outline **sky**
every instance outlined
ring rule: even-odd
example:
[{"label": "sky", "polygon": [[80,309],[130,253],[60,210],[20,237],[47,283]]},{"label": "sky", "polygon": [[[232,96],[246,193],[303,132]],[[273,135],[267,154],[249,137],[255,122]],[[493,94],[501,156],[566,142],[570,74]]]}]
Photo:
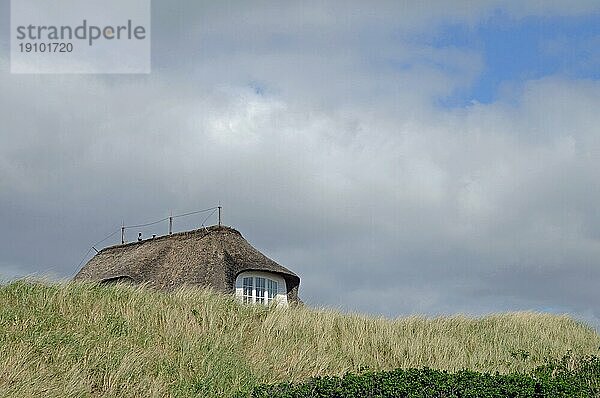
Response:
[{"label": "sky", "polygon": [[[477,316],[495,312],[528,310],[567,313],[600,329],[600,50],[600,6],[597,1],[267,2],[152,1],[152,73],[139,75],[9,74],[9,0],[0,2],[0,216],[0,279],[9,280],[30,275],[58,280],[71,279],[91,245],[117,230],[122,223],[137,224],[222,203],[224,223],[238,229],[251,244],[301,277],[300,295],[306,304],[394,318],[414,314],[433,316],[459,313]],[[175,231],[198,228],[205,216],[176,219]],[[166,233],[168,226],[162,224],[139,230],[146,235]],[[100,246],[118,243],[116,235]]]}]

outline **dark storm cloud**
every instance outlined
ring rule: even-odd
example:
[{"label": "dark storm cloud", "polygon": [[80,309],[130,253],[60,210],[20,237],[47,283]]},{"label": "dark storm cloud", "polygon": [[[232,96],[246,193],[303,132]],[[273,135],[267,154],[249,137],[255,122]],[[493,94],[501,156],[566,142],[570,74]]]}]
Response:
[{"label": "dark storm cloud", "polygon": [[[6,57],[0,57],[0,214],[7,227],[0,232],[0,273],[6,278],[33,273],[63,278],[71,276],[89,245],[118,229],[121,222],[138,223],[223,202],[225,222],[239,229],[254,245],[302,276],[301,294],[306,303],[395,316],[418,312],[430,314],[461,312],[480,314],[492,311],[530,309],[569,312],[600,325],[597,306],[600,296],[592,281],[599,281],[600,223],[596,206],[600,201],[599,83],[565,80],[557,76],[526,83],[516,103],[505,101],[455,110],[437,108],[435,99],[471,82],[484,66],[476,50],[420,46],[407,39],[451,18],[471,25],[502,2],[490,2],[477,7],[422,7],[394,2],[375,12],[360,4],[340,6],[248,6],[218,3],[153,2],[153,74],[146,76],[9,75]],[[585,3],[566,6],[558,1],[540,9],[526,4],[506,7],[516,18],[534,13],[585,12]],[[203,217],[177,221],[178,230],[198,226]],[[165,233],[166,225],[143,229],[144,234]],[[392,68],[387,61],[410,63],[411,68]],[[434,66],[441,62],[451,66],[452,73]]]}]

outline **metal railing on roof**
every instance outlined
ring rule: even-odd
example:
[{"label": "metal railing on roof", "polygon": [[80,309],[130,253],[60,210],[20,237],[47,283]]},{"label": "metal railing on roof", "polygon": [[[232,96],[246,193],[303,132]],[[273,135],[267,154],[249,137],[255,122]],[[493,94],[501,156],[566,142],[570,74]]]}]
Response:
[{"label": "metal railing on roof", "polygon": [[207,212],[213,210],[204,220],[201,224],[203,228],[205,223],[218,209],[218,225],[221,226],[221,212],[222,206],[219,205],[214,207],[209,208],[185,213],[174,215],[171,212],[171,215],[162,219],[146,223],[135,225],[126,225],[123,223],[121,227],[121,244],[125,244],[125,231],[128,229],[145,227],[155,225],[168,220],[169,222],[169,235],[173,234],[173,220],[177,218],[184,217]]},{"label": "metal railing on roof", "polygon": [[[141,228],[151,226],[168,221],[168,233],[170,236],[173,232],[173,220],[179,218],[204,213],[211,211],[211,213],[202,221],[201,226],[205,228],[205,224],[218,210],[218,226],[221,226],[221,214],[222,206],[220,205],[209,208],[185,213],[172,215],[172,211],[170,216],[151,222],[133,225],[125,225],[123,221],[120,229],[121,235],[121,244],[126,244],[125,235],[126,229]],[[80,262],[77,268],[79,269],[92,250],[96,251],[97,254],[99,251],[96,247],[117,234],[120,230],[116,230],[101,240],[90,246],[90,247]],[[141,240],[141,232],[137,240]]]}]

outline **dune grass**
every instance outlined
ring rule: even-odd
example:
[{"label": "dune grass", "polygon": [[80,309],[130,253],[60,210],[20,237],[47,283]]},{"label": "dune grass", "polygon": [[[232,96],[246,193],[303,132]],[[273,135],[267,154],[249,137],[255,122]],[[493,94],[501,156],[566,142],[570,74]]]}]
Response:
[{"label": "dune grass", "polygon": [[243,305],[231,298],[205,290],[189,289],[167,294],[144,289],[121,286],[104,287],[88,284],[47,284],[27,282],[17,282],[0,287],[0,396],[46,397],[229,396],[240,390],[248,390],[259,383],[298,382],[318,375],[341,375],[349,371],[384,370],[425,366],[453,371],[463,369],[501,373],[530,371],[549,358],[560,358],[570,350],[575,355],[599,354],[600,336],[591,328],[568,317],[527,312],[498,314],[476,319],[462,316],[432,318],[412,317],[389,320],[300,307],[282,309]]}]

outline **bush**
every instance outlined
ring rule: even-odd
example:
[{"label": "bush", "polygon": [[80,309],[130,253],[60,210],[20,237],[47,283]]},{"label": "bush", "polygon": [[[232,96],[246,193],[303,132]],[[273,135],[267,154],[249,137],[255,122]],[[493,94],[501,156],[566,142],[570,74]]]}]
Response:
[{"label": "bush", "polygon": [[564,397],[600,397],[600,358],[594,356],[584,357],[577,360],[569,354],[559,361],[551,361],[528,374],[490,374],[465,370],[454,373],[426,368],[375,372],[369,372],[358,375],[349,373],[342,377],[320,377],[311,379],[304,383],[296,384],[284,383],[272,385],[261,385],[256,387],[248,394],[239,394],[256,398],[290,398],[294,397],[329,398],[361,397],[384,398],[390,397],[423,398],[429,397],[484,398],[529,397],[536,398],[549,397],[553,398]]}]

